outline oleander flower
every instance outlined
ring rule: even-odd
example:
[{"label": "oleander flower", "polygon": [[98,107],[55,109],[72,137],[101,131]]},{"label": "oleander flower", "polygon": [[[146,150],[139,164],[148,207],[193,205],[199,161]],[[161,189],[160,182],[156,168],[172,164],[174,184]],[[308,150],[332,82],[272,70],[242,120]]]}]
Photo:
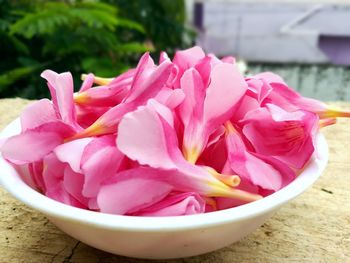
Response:
[{"label": "oleander flower", "polygon": [[91,73],[82,75],[83,82],[78,92],[73,93],[73,81],[70,73],[56,73],[47,69],[40,75],[46,79],[52,100],[44,99],[37,101],[25,108],[20,117],[21,129],[19,134],[0,141],[0,150],[3,157],[14,166],[26,183],[38,191],[55,200],[75,207],[113,214],[140,216],[176,216],[202,213],[229,208],[258,200],[279,190],[292,182],[307,164],[315,152],[315,139],[320,128],[334,124],[337,117],[350,117],[350,112],[330,107],[319,101],[304,97],[289,87],[279,75],[268,72],[246,77],[238,71],[234,57],[226,57],[220,60],[214,54],[206,54],[200,47],[177,51],[172,61],[165,52],[160,53],[159,66],[155,64],[148,53],[144,54],[136,67],[114,78],[100,78]]}]

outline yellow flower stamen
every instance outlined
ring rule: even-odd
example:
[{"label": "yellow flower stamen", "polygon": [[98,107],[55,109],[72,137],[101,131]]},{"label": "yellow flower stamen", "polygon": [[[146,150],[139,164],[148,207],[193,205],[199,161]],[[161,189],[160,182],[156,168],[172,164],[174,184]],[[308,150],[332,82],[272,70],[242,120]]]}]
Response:
[{"label": "yellow flower stamen", "polygon": [[97,121],[84,130],[75,134],[75,135],[69,138],[65,139],[65,142],[67,142],[78,139],[95,136],[103,134],[109,128]]},{"label": "yellow flower stamen", "polygon": [[74,102],[78,104],[84,104],[88,103],[89,99],[89,96],[84,92],[80,92],[82,93],[75,93],[74,96]]},{"label": "yellow flower stamen", "polygon": [[332,106],[328,106],[326,110],[326,111],[318,113],[318,114],[321,119],[329,118],[344,117],[350,117],[350,111],[342,110],[338,108]]},{"label": "yellow flower stamen", "polygon": [[[112,78],[104,78],[95,76],[94,79],[94,83],[102,86],[107,85],[114,79]],[[85,80],[87,76],[87,74],[82,74],[81,77],[82,80]]]},{"label": "yellow flower stamen", "polygon": [[199,157],[200,153],[197,148],[193,147],[195,148],[193,148],[189,150],[186,149],[186,147],[183,151],[183,154],[185,158],[189,163],[194,164],[196,163]]},{"label": "yellow flower stamen", "polygon": [[237,133],[237,131],[234,127],[230,121],[226,121],[224,125],[225,126],[225,130],[227,134]]},{"label": "yellow flower stamen", "polygon": [[218,173],[216,170],[210,167],[208,167],[207,170],[216,178],[220,181],[227,185],[231,187],[236,187],[240,184],[241,180],[239,176],[237,175],[227,175]]}]

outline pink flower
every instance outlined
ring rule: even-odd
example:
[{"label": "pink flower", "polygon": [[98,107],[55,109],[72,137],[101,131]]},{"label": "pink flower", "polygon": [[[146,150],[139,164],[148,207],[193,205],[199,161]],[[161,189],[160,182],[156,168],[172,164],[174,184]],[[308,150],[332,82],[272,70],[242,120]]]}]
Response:
[{"label": "pink flower", "polygon": [[74,94],[72,76],[68,73],[58,74],[48,69],[41,74],[47,81],[52,100],[42,99],[28,106],[21,115],[21,133],[0,141],[1,155],[13,165],[27,184],[54,200],[76,207],[113,214],[140,216],[175,216],[195,214],[230,208],[260,199],[288,185],[305,166],[315,152],[314,139],[320,128],[335,123],[336,117],[343,116],[350,117],[349,112],[332,109],[318,101],[306,98],[289,88],[282,78],[272,73],[262,73],[245,79],[236,67],[234,58],[227,57],[220,60],[212,54],[206,54],[199,46],[176,52],[172,62],[163,51],[157,66],[147,52],[142,56],[136,68],[110,79],[97,77],[92,74],[84,75],[80,90]]},{"label": "pink flower", "polygon": [[290,88],[288,86],[283,80],[282,78],[277,75],[270,72],[264,72],[266,73],[261,73],[254,76],[250,79],[257,79],[261,80],[270,86],[270,91],[264,103],[271,103],[280,107],[288,111],[302,110],[307,111],[313,112],[318,114],[320,118],[350,117],[350,112],[346,111],[333,107],[328,106],[324,103],[314,99],[303,97],[297,92]]},{"label": "pink flower", "polygon": [[[247,86],[244,80],[237,69],[233,64],[223,63],[219,63],[210,71],[210,75],[203,76],[194,68],[188,69],[181,78],[181,87],[185,94],[185,100],[179,107],[179,116],[184,126],[183,145],[183,151],[186,159],[192,163],[195,163],[206,146],[208,142],[210,135],[216,131],[220,126],[224,122],[230,118],[237,103],[246,92]],[[209,59],[203,67],[211,67]]]},{"label": "pink flower", "polygon": [[[223,176],[209,168],[193,165],[185,160],[179,148],[175,130],[173,124],[173,116],[170,110],[163,105],[151,99],[146,106],[139,107],[136,111],[126,114],[122,120],[119,126],[117,141],[117,145],[121,152],[122,152],[131,159],[135,160],[142,165],[146,165],[156,169],[156,173],[149,172],[147,176],[154,180],[163,181],[171,185],[173,190],[180,191],[193,191],[206,196],[224,196],[241,199],[249,201],[256,200],[259,196],[231,188],[237,185],[239,178],[235,177]],[[146,173],[141,173],[137,176],[144,177]],[[142,134],[138,133],[142,128]]]},{"label": "pink flower", "polygon": [[[226,165],[235,173],[242,178],[244,178],[252,184],[268,190],[276,191],[287,185],[289,183],[295,178],[295,174],[292,169],[282,162],[269,155],[262,155],[249,151],[237,130],[233,127],[231,123],[227,122],[226,124],[227,130],[226,141],[228,154],[227,163]],[[270,127],[272,131],[275,127]]]},{"label": "pink flower", "polygon": [[49,70],[42,72],[42,76],[48,80],[48,84],[52,97],[52,104],[48,99],[43,99],[28,106],[21,115],[22,133],[6,140],[1,147],[2,155],[8,160],[16,164],[34,162],[42,160],[44,156],[48,154],[57,146],[63,143],[65,139],[74,135],[80,128],[76,121],[76,114],[73,102],[73,81],[70,73],[66,73],[58,74]]},{"label": "pink flower", "polygon": [[195,214],[204,213],[205,207],[206,202],[201,196],[194,192],[190,192],[186,193],[171,193],[166,197],[159,202],[152,205],[138,212],[133,215],[142,216],[171,216],[190,215]]},{"label": "pink flower", "polygon": [[90,126],[73,137],[72,139],[107,134],[115,133],[117,130],[118,123],[125,114],[135,109],[139,106],[145,104],[147,100],[155,96],[164,86],[169,77],[173,66],[171,62],[167,60],[163,62],[158,66],[155,66],[153,61],[147,52],[146,54],[142,56],[138,65],[130,88],[120,104],[118,104],[107,111]]},{"label": "pink flower", "polygon": [[315,114],[305,111],[300,110],[292,112],[288,112],[279,107],[272,104],[267,104],[266,107],[251,111],[247,113],[241,122],[243,134],[251,144],[255,152],[262,155],[273,157],[297,169],[301,169],[307,163],[314,151],[314,147],[313,143],[315,134],[318,126],[318,118]]},{"label": "pink flower", "polygon": [[[89,105],[87,106],[104,107],[112,107],[117,105],[124,99],[126,95],[130,90],[135,73],[135,69],[132,69],[111,80],[108,80],[96,77],[91,74],[87,75],[83,75],[84,82],[79,92],[74,95],[74,101],[80,106]],[[106,85],[92,87],[93,82],[101,83]]]}]

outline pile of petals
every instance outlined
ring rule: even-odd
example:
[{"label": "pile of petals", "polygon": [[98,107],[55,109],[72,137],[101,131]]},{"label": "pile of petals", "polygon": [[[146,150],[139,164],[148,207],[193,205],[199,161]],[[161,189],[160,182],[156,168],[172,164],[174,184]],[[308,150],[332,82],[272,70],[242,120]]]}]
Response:
[{"label": "pile of petals", "polygon": [[139,216],[172,216],[202,213],[233,207],[260,199],[286,186],[298,176],[313,155],[315,148],[315,138],[320,128],[335,123],[335,117],[349,117],[350,113],[330,108],[321,102],[303,97],[288,87],[281,77],[270,72],[244,77],[238,70],[234,58],[226,57],[221,60],[211,54],[205,54],[199,46],[176,52],[171,61],[165,53],[161,53],[159,65],[155,64],[148,53],[144,54],[136,67],[114,78],[108,79],[97,77],[92,74],[83,75],[83,82],[79,91],[74,93],[71,73],[58,74],[48,69],[40,75],[47,81],[52,100],[42,99],[28,106],[20,116],[21,133],[2,141],[0,148],[3,157],[14,166],[28,184],[52,199],[72,206],[106,213]]}]

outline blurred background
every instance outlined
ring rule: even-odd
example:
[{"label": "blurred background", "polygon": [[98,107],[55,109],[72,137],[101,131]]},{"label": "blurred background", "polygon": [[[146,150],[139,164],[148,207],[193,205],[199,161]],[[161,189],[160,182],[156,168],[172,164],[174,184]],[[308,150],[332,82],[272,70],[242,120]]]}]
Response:
[{"label": "blurred background", "polygon": [[80,73],[92,72],[99,76],[106,77],[114,76],[135,65],[142,52],[151,51],[156,60],[161,50],[166,50],[170,56],[178,49],[188,48],[196,43],[208,51],[220,56],[233,55],[247,65],[247,75],[263,71],[273,71],[283,76],[290,85],[306,96],[328,101],[335,100],[350,100],[350,1],[342,0],[313,0],[309,1],[295,0],[244,0],[204,0],[200,1],[192,0],[74,0],[58,1],[0,0],[0,98],[17,96],[29,98],[47,97],[48,93],[44,82],[39,76],[44,69],[49,68],[58,72],[71,71],[75,79],[76,87],[80,87]]}]

